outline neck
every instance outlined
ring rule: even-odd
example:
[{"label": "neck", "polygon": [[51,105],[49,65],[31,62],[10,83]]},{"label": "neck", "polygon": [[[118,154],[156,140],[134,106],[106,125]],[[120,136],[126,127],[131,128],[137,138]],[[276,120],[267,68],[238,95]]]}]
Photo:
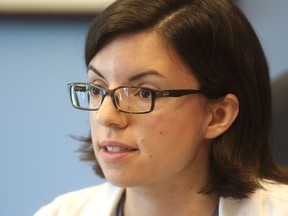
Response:
[{"label": "neck", "polygon": [[215,193],[205,194],[199,194],[201,187],[186,185],[182,185],[177,182],[172,185],[170,184],[162,184],[155,187],[135,188],[127,188],[126,195],[126,199],[124,209],[124,215],[127,216],[133,215],[134,216],[142,216],[146,215],[153,216],[165,216],[169,215],[174,216],[180,215],[187,216],[199,215],[208,216],[212,216],[214,212],[218,205],[219,196]]}]

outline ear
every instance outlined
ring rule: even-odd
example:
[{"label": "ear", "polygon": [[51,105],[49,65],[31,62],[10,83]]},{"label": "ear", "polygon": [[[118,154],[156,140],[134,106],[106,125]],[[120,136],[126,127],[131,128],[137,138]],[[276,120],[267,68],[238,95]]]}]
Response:
[{"label": "ear", "polygon": [[212,106],[211,111],[210,109],[211,118],[205,133],[205,138],[210,139],[216,138],[217,137],[222,134],[229,129],[229,128],[233,123],[237,116],[239,111],[239,101],[237,97],[233,94],[227,94],[220,102],[218,101],[214,104]]}]

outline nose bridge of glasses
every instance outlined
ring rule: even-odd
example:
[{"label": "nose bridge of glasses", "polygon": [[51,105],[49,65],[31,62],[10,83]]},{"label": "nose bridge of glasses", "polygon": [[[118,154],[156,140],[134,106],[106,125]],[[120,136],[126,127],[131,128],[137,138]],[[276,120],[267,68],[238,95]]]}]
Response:
[{"label": "nose bridge of glasses", "polygon": [[103,98],[104,98],[108,95],[112,96],[111,95],[111,90],[107,89],[103,89],[99,88]]},{"label": "nose bridge of glasses", "polygon": [[117,89],[118,88],[114,89],[103,89],[99,88],[101,92],[102,96],[101,106],[102,104],[104,101],[104,100],[108,94],[110,96],[114,106],[115,106],[116,109],[119,109],[117,105],[118,104],[117,101],[117,97],[115,96],[115,92]]},{"label": "nose bridge of glasses", "polygon": [[102,89],[102,104],[103,102],[105,97],[108,95],[111,97],[113,103],[116,108],[116,109],[120,110],[121,108],[119,107],[124,105],[123,102],[125,102],[126,106],[128,102],[129,104],[129,100],[126,99],[130,96],[131,87],[123,86],[118,87],[113,89]]}]

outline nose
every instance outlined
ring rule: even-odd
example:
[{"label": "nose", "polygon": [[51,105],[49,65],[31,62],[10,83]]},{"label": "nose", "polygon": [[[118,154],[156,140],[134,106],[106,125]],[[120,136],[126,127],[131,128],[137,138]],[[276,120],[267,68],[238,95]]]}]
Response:
[{"label": "nose", "polygon": [[[97,122],[104,126],[108,127],[112,127],[123,128],[127,126],[127,117],[125,113],[121,112],[115,107],[111,97],[110,95],[106,95],[98,111],[94,112],[91,113],[91,118],[95,118]],[[93,119],[90,120],[93,121]]]}]

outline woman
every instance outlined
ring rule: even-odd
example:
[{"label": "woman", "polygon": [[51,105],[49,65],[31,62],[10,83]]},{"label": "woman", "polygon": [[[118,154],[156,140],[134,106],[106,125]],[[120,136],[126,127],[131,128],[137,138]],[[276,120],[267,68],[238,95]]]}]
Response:
[{"label": "woman", "polygon": [[91,134],[82,148],[84,160],[95,161],[95,171],[109,182],[102,185],[62,195],[35,215],[98,215],[102,216],[181,215],[288,215],[288,178],[278,170],[274,163],[269,150],[269,135],[271,111],[271,103],[268,68],[263,51],[256,35],[243,14],[227,0],[158,0],[154,1],[132,0],[118,0],[97,16],[92,23],[86,42],[86,59],[89,83],[73,83],[68,85],[73,106],[80,109],[90,110]]}]

